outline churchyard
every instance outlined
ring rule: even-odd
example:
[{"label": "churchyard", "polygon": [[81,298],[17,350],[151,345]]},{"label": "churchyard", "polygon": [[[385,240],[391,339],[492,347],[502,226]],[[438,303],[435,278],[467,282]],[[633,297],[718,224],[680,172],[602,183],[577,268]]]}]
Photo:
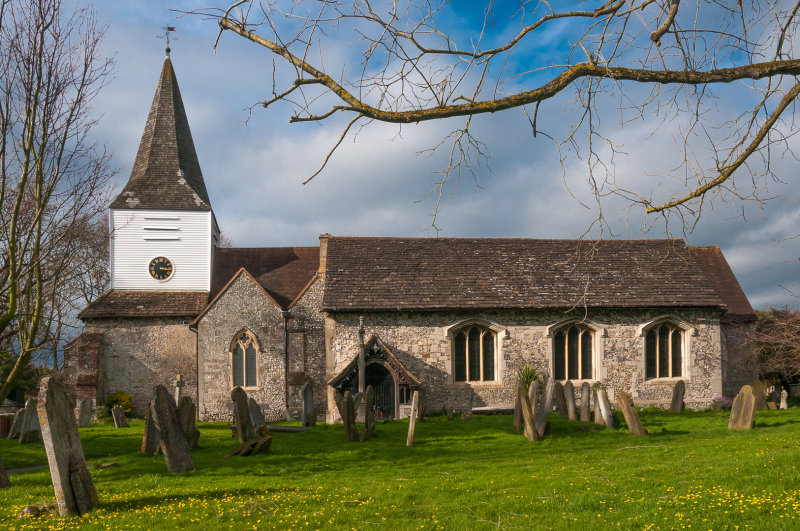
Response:
[{"label": "churchyard", "polygon": [[514,428],[512,415],[428,417],[416,424],[413,446],[407,446],[408,420],[378,422],[373,435],[363,442],[346,442],[344,426],[319,424],[302,432],[273,431],[268,452],[224,458],[242,444],[232,435],[229,423],[198,423],[200,438],[191,453],[194,470],[169,474],[163,455],[141,455],[144,420],[129,420],[129,428],[99,423],[79,430],[87,466],[99,501],[84,517],[58,517],[56,512],[35,518],[17,518],[26,506],[55,501],[43,442],[20,444],[15,440],[0,440],[0,454],[14,487],[0,490],[0,526],[4,529],[159,529],[190,528],[225,529],[290,528],[482,529],[509,528],[576,529],[599,528],[644,529],[787,529],[800,527],[800,407],[784,410],[756,410],[753,430],[729,430],[730,411],[684,411],[681,415],[647,408],[638,414],[647,436],[631,436],[620,410],[614,412],[622,428],[612,429],[590,422],[571,421],[556,414],[549,415],[550,426],[543,439],[532,443]]}]

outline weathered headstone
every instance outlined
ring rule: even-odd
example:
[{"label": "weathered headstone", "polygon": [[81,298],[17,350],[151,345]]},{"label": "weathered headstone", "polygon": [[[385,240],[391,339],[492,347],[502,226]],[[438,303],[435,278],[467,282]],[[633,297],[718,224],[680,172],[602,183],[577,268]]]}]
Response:
[{"label": "weathered headstone", "polygon": [[129,427],[127,420],[122,407],[116,404],[111,411],[115,426],[117,428]]},{"label": "weathered headstone", "polygon": [[520,380],[517,392],[524,427],[524,434],[529,441],[536,441],[541,439],[535,427],[534,418],[534,412],[529,393],[529,389],[525,389],[525,383]]},{"label": "weathered headstone", "polygon": [[309,382],[303,385],[301,392],[302,398],[302,427],[312,427],[316,425],[316,412],[314,406],[313,387]]},{"label": "weathered headstone", "polygon": [[788,409],[788,405],[787,401],[788,397],[788,393],[786,389],[781,390],[781,394],[780,409]]},{"label": "weathered headstone", "polygon": [[593,414],[594,412],[594,423],[598,425],[605,425],[605,421],[602,414],[598,399],[598,392],[595,388],[592,391],[592,402],[594,405]]},{"label": "weathered headstone", "polygon": [[374,434],[376,420],[375,417],[375,396],[373,387],[370,385],[365,389],[364,398],[365,407],[364,411],[365,419],[365,424],[364,429],[360,435],[358,440],[363,441],[370,437]]},{"label": "weathered headstone", "polygon": [[346,441],[353,442],[358,440],[358,434],[355,427],[355,414],[357,407],[355,398],[349,391],[345,391],[344,396],[335,395],[335,399],[344,427]]},{"label": "weathered headstone", "polygon": [[98,502],[97,494],[86,465],[73,408],[62,385],[54,376],[47,376],[41,380],[37,410],[57,504],[60,515],[82,515],[91,511]]},{"label": "weathered headstone", "polygon": [[173,398],[164,386],[160,385],[155,387],[155,398],[152,403],[152,416],[161,439],[160,446],[164,457],[168,472],[173,473],[180,473],[193,470],[194,466],[186,436],[181,424]]},{"label": "weathered headstone", "polygon": [[16,413],[14,418],[9,433],[7,437],[10,440],[19,438],[21,431],[24,418],[25,407],[19,409]]},{"label": "weathered headstone", "polygon": [[530,413],[532,424],[531,428],[532,428],[534,440],[541,440],[545,434],[540,434],[536,429],[535,419],[539,406],[540,397],[539,392],[539,382],[533,380],[528,389],[528,394],[527,394],[530,407]]},{"label": "weathered headstone", "polygon": [[0,489],[8,488],[12,486],[5,469],[1,457],[0,458]]},{"label": "weathered headstone", "polygon": [[92,398],[86,397],[80,403],[78,410],[78,416],[77,420],[79,429],[80,428],[90,427],[94,410],[94,403]]},{"label": "weathered headstone", "polygon": [[185,383],[182,378],[182,374],[178,374],[176,378],[175,384],[175,401],[176,405],[179,405],[182,398],[182,393],[184,386],[185,388]]},{"label": "weathered headstone", "polygon": [[152,411],[154,407],[154,401],[150,401],[150,404],[146,412],[141,451],[142,454],[149,455],[156,453],[160,445],[160,436],[155,424]]},{"label": "weathered headstone", "polygon": [[685,390],[685,384],[683,380],[679,380],[674,386],[673,391],[671,402],[669,410],[670,413],[682,413],[685,406],[684,402]]},{"label": "weathered headstone", "polygon": [[617,403],[622,411],[627,425],[631,434],[637,436],[644,436],[649,434],[643,427],[630,395],[622,391],[618,391],[616,394]]},{"label": "weathered headstone", "polygon": [[728,429],[741,430],[748,430],[753,428],[754,424],[755,405],[756,399],[753,392],[753,388],[748,385],[744,385],[733,401],[729,421]]},{"label": "weathered headstone", "polygon": [[590,411],[590,404],[591,388],[588,382],[584,382],[581,387],[580,418],[580,422],[591,422]]},{"label": "weathered headstone", "polygon": [[412,397],[412,405],[409,420],[409,425],[407,439],[407,446],[411,446],[413,443],[414,433],[415,429],[415,425],[419,411],[419,391],[414,389]]},{"label": "weathered headstone", "polygon": [[755,380],[752,386],[752,392],[755,399],[755,410],[767,410],[768,408],[762,382],[759,380]]},{"label": "weathered headstone", "polygon": [[254,431],[258,432],[262,426],[266,426],[266,421],[265,417],[261,408],[253,397],[248,397],[248,407]]},{"label": "weathered headstone", "polygon": [[774,403],[776,402],[767,402],[768,408],[770,410],[777,410],[777,404]]},{"label": "weathered headstone", "polygon": [[557,409],[559,414],[562,418],[568,418],[567,404],[563,385],[559,382],[557,380],[554,384],[554,395]]},{"label": "weathered headstone", "polygon": [[249,440],[255,437],[255,433],[252,424],[248,401],[246,393],[242,388],[237,386],[230,395],[234,405],[234,416],[237,429],[237,435],[240,443],[244,443]]},{"label": "weathered headstone", "polygon": [[189,396],[184,396],[181,400],[178,407],[178,414],[182,427],[191,451],[196,446],[200,437],[200,433],[196,428],[195,424],[196,416],[196,407],[192,400]]},{"label": "weathered headstone", "polygon": [[608,397],[607,393],[605,389],[600,389],[597,394],[597,398],[599,407],[602,417],[604,423],[607,428],[614,429],[613,414]]},{"label": "weathered headstone", "polygon": [[573,383],[570,380],[564,383],[563,389],[566,401],[566,407],[569,420],[578,421],[575,399],[575,395]]},{"label": "weathered headstone", "polygon": [[553,379],[548,379],[541,397],[540,406],[536,412],[535,421],[535,426],[539,435],[543,437],[547,426],[547,418],[552,409],[554,393],[554,383]]},{"label": "weathered headstone", "polygon": [[[26,402],[25,410],[23,414],[23,418],[20,429],[19,442],[21,444],[31,443],[39,441],[41,436],[41,431],[40,422],[37,411],[37,398],[31,396]],[[74,413],[72,417],[74,420]]]},{"label": "weathered headstone", "polygon": [[[518,390],[515,402],[513,422],[513,427],[516,432],[520,432],[523,430],[524,426],[523,414],[521,406],[521,396]],[[520,381],[524,387],[524,382]]]}]

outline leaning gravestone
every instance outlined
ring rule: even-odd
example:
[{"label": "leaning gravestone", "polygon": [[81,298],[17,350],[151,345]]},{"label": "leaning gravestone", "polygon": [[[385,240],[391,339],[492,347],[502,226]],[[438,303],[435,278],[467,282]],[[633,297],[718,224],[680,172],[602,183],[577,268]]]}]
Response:
[{"label": "leaning gravestone", "polygon": [[591,422],[590,413],[590,402],[591,388],[588,382],[584,382],[581,387],[580,418],[580,422]]},{"label": "leaning gravestone", "polygon": [[600,411],[602,416],[603,422],[607,428],[613,429],[614,427],[613,416],[612,411],[606,390],[601,388],[598,392],[598,403]]},{"label": "leaning gravestone", "polygon": [[788,392],[784,388],[781,392],[780,410],[781,409],[788,409],[787,398],[788,400]]},{"label": "leaning gravestone", "polygon": [[92,419],[94,407],[94,403],[92,398],[86,397],[80,403],[78,410],[77,423],[78,421],[78,427],[81,428],[90,427]]},{"label": "leaning gravestone", "polygon": [[[31,443],[39,441],[41,436],[41,431],[40,422],[37,411],[37,398],[32,397],[27,400],[20,429],[19,442],[21,444]],[[72,417],[74,420],[74,413]]]},{"label": "leaning gravestone", "polygon": [[[513,426],[515,431],[519,432],[523,431],[524,424],[523,415],[521,404],[521,396],[518,390],[515,402],[513,421]],[[520,383],[525,384],[520,379]]]},{"label": "leaning gravestone", "polygon": [[359,441],[364,441],[374,434],[376,421],[375,416],[375,396],[373,387],[370,384],[366,389],[364,395],[364,400],[365,406],[364,411],[365,425],[363,430],[359,437]]},{"label": "leaning gravestone", "polygon": [[86,465],[73,409],[62,385],[52,376],[47,376],[41,381],[39,399],[37,408],[42,430],[42,436],[48,460],[52,483],[60,515],[82,515],[91,511],[98,502],[97,494]]},{"label": "leaning gravestone", "polygon": [[178,414],[182,428],[186,437],[190,450],[196,447],[201,433],[196,429],[195,423],[196,415],[196,408],[192,400],[189,396],[183,396],[178,407]]},{"label": "leaning gravestone", "polygon": [[557,409],[559,414],[562,418],[568,418],[567,404],[565,396],[565,392],[563,386],[560,382],[554,382],[554,393],[556,404]]},{"label": "leaning gravestone", "polygon": [[151,455],[157,452],[160,445],[160,435],[153,418],[154,401],[151,401],[145,417],[145,424],[142,442],[141,453],[145,455]]},{"label": "leaning gravestone", "polygon": [[10,440],[19,438],[21,432],[24,416],[25,408],[20,408],[15,415],[9,433],[7,437]]},{"label": "leaning gravestone", "polygon": [[670,413],[682,413],[684,409],[685,384],[683,380],[679,380],[675,385],[673,391],[671,402],[669,410]]},{"label": "leaning gravestone", "polygon": [[168,472],[173,473],[180,473],[193,470],[194,466],[188,442],[180,421],[175,404],[174,399],[163,385],[158,385],[155,389],[155,398],[152,403],[152,416],[160,436],[160,446],[164,457]]},{"label": "leaning gravestone", "polygon": [[594,423],[598,425],[605,425],[605,421],[602,414],[598,399],[598,393],[596,389],[592,389],[592,401],[594,405]]},{"label": "leaning gravestone", "polygon": [[0,489],[8,488],[12,486],[5,469],[1,457],[0,458]]},{"label": "leaning gravestone", "polygon": [[114,422],[116,428],[120,428],[129,427],[127,420],[122,407],[116,404],[111,411]]},{"label": "leaning gravestone", "polygon": [[536,413],[535,420],[535,427],[540,437],[543,437],[547,426],[547,416],[552,410],[554,391],[554,383],[553,379],[548,379],[541,397],[540,406]]},{"label": "leaning gravestone", "polygon": [[529,441],[536,441],[541,439],[535,427],[535,407],[531,400],[531,394],[538,401],[538,393],[532,391],[533,387],[536,382],[532,382],[530,388],[526,390],[524,381],[519,381],[517,394],[524,426],[524,434]]},{"label": "leaning gravestone", "polygon": [[303,385],[301,392],[302,398],[302,427],[313,427],[316,423],[316,412],[314,406],[313,387],[309,382]]},{"label": "leaning gravestone", "polygon": [[753,392],[753,388],[748,385],[744,385],[733,401],[731,411],[728,428],[736,430],[748,430],[753,428],[754,424],[754,419],[756,398]]},{"label": "leaning gravestone", "polygon": [[752,392],[755,399],[755,410],[767,410],[768,406],[766,400],[762,382],[759,380],[755,380],[752,386]]},{"label": "leaning gravestone", "polygon": [[240,443],[244,443],[256,436],[253,428],[247,394],[241,387],[237,387],[231,392],[231,397],[234,407],[234,416],[237,429],[237,435]]},{"label": "leaning gravestone", "polygon": [[414,435],[415,429],[415,425],[419,411],[419,391],[414,389],[412,397],[412,405],[409,420],[409,425],[407,437],[407,446],[412,446],[413,442]]},{"label": "leaning gravestone", "polygon": [[[347,442],[358,441],[358,434],[355,427],[355,413],[357,409],[356,399],[349,391],[345,391],[344,395],[340,397],[337,393],[334,398],[342,420],[345,432],[345,437]],[[360,399],[358,401],[360,404]]]},{"label": "leaning gravestone", "polygon": [[259,432],[262,426],[266,426],[266,420],[262,410],[254,398],[250,397],[248,399],[248,408],[250,416],[254,431]]},{"label": "leaning gravestone", "polygon": [[573,383],[571,381],[567,381],[564,385],[564,396],[565,394],[567,412],[569,420],[577,421],[578,420],[576,408],[575,395]]},{"label": "leaning gravestone", "polygon": [[622,411],[631,434],[637,436],[643,436],[648,435],[648,431],[644,429],[639,418],[630,395],[624,392],[620,391],[617,394],[617,402]]}]

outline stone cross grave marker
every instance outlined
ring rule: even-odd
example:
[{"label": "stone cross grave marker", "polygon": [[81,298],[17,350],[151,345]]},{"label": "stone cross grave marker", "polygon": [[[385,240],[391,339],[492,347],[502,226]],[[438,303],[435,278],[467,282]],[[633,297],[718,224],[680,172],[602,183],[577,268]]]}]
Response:
[{"label": "stone cross grave marker", "polygon": [[164,386],[158,385],[155,389],[155,398],[152,403],[152,415],[161,440],[160,446],[164,457],[168,472],[173,473],[180,473],[189,471],[194,469],[194,465],[185,433],[181,424],[173,398]]},{"label": "stone cross grave marker", "polygon": [[145,425],[144,429],[141,449],[141,453],[145,455],[152,455],[159,449],[160,443],[160,435],[154,421],[153,415],[154,401],[151,400],[145,416]]},{"label": "stone cross grave marker", "polygon": [[253,397],[248,397],[248,408],[254,431],[260,433],[266,425],[266,421],[265,417],[261,408]]},{"label": "stone cross grave marker", "polygon": [[94,402],[92,398],[86,397],[79,404],[77,417],[78,427],[83,428],[90,427],[94,411]]},{"label": "stone cross grave marker", "polygon": [[12,485],[9,479],[3,464],[1,456],[0,459],[0,489],[10,488]]},{"label": "stone cross grave marker", "polygon": [[606,427],[612,429],[614,428],[612,411],[608,397],[606,389],[600,389],[598,392],[598,403],[599,407],[602,417],[604,423]]},{"label": "stone cross grave marker", "polygon": [[185,387],[185,383],[182,378],[182,374],[178,374],[174,383],[175,387],[175,401],[176,405],[180,404],[180,400],[182,399],[183,388]]},{"label": "stone cross grave marker", "polygon": [[684,402],[685,390],[685,383],[683,380],[679,380],[674,386],[673,391],[671,402],[669,409],[669,413],[682,413],[685,406]]},{"label": "stone cross grave marker", "polygon": [[748,385],[744,385],[733,401],[728,428],[736,430],[749,430],[753,428],[754,424],[754,419],[756,398],[753,392],[753,388]]},{"label": "stone cross grave marker", "polygon": [[195,424],[196,414],[196,407],[190,396],[184,396],[181,400],[178,407],[178,414],[182,428],[186,437],[190,450],[196,447],[201,434],[196,428]]},{"label": "stone cross grave marker", "polygon": [[780,409],[788,409],[788,405],[787,401],[788,397],[788,393],[786,389],[781,390],[781,394]]},{"label": "stone cross grave marker", "polygon": [[302,427],[313,427],[316,423],[316,412],[314,407],[313,386],[309,383],[305,383],[301,389],[302,401]]},{"label": "stone cross grave marker", "polygon": [[556,407],[560,416],[563,418],[568,418],[567,404],[563,385],[559,382],[557,380],[554,384],[554,394],[556,403]]},{"label": "stone cross grave marker", "polygon": [[129,427],[127,420],[122,407],[116,404],[111,411],[114,422],[116,428],[120,428]]},{"label": "stone cross grave marker", "polygon": [[234,406],[234,416],[237,429],[237,435],[240,443],[244,443],[256,436],[252,424],[247,394],[241,387],[237,387],[232,391],[231,396]]},{"label": "stone cross grave marker", "polygon": [[374,433],[376,421],[375,416],[375,394],[372,386],[368,385],[364,394],[364,402],[365,406],[364,411],[365,425],[363,430],[359,437],[359,441],[364,441],[373,435]]},{"label": "stone cross grave marker", "polygon": [[598,425],[605,425],[605,421],[603,418],[601,410],[599,405],[598,394],[597,390],[593,388],[592,393],[592,401],[594,405],[594,411],[593,409],[594,417],[594,423]]},{"label": "stone cross grave marker", "polygon": [[42,436],[50,470],[51,478],[60,515],[82,515],[91,511],[98,502],[97,494],[90,474],[87,469],[73,409],[63,387],[54,376],[46,376],[41,382],[37,409],[42,431]]},{"label": "stone cross grave marker", "polygon": [[22,428],[24,417],[25,407],[19,409],[16,413],[11,426],[7,439],[11,440],[19,438]]},{"label": "stone cross grave marker", "polygon": [[[37,398],[31,396],[26,402],[25,410],[23,414],[23,418],[20,429],[19,443],[24,444],[36,442],[40,440],[41,434],[40,420],[37,411]],[[74,414],[71,414],[72,418],[74,418]]]},{"label": "stone cross grave marker", "polygon": [[625,418],[625,420],[631,434],[637,436],[644,436],[649,434],[643,427],[630,395],[620,390],[617,394],[617,402],[621,409]]},{"label": "stone cross grave marker", "polygon": [[540,406],[536,412],[535,421],[535,427],[540,437],[543,437],[547,426],[547,416],[552,410],[554,394],[554,381],[551,377],[546,383],[541,397]]},{"label": "stone cross grave marker", "polygon": [[591,422],[590,411],[590,404],[591,388],[588,382],[584,382],[581,387],[580,418],[580,422]]},{"label": "stone cross grave marker", "polygon": [[575,398],[575,393],[573,384],[570,380],[564,383],[564,396],[565,394],[567,412],[569,420],[576,421],[578,420]]},{"label": "stone cross grave marker", "polygon": [[414,437],[415,425],[419,411],[419,391],[414,389],[412,397],[412,403],[410,415],[409,420],[409,425],[407,438],[406,442],[407,446],[412,446]]},{"label": "stone cross grave marker", "polygon": [[768,406],[766,400],[763,385],[760,380],[755,380],[752,386],[752,392],[755,399],[755,410],[767,410]]}]

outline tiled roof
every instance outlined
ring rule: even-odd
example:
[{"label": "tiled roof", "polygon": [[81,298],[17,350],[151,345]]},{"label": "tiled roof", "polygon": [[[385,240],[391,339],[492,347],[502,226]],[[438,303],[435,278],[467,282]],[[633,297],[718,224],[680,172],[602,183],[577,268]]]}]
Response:
[{"label": "tiled roof", "polygon": [[328,238],[325,289],[323,311],[412,310],[495,308],[568,308],[573,306],[604,307],[680,307],[721,306],[723,302],[701,269],[695,265],[683,240],[604,240],[595,242],[566,240],[432,238]]},{"label": "tiled roof", "polygon": [[691,253],[697,266],[704,272],[709,281],[725,304],[727,311],[725,315],[735,319],[755,319],[755,312],[749,302],[725,258],[718,246],[710,246],[708,247],[690,247]]},{"label": "tiled roof", "polygon": [[183,317],[193,317],[200,313],[207,304],[209,296],[207,292],[129,290],[111,290],[102,295],[79,314],[80,319],[116,317],[162,317],[166,316]]},{"label": "tiled roof", "polygon": [[170,59],[166,57],[129,181],[111,205],[112,209],[148,209],[171,210],[210,211],[211,206],[196,153],[176,77]]},{"label": "tiled roof", "polygon": [[240,268],[245,268],[282,308],[288,307],[313,278],[319,268],[319,247],[288,247],[286,248],[216,248],[214,260],[214,272],[212,280],[212,294],[218,293]]}]

